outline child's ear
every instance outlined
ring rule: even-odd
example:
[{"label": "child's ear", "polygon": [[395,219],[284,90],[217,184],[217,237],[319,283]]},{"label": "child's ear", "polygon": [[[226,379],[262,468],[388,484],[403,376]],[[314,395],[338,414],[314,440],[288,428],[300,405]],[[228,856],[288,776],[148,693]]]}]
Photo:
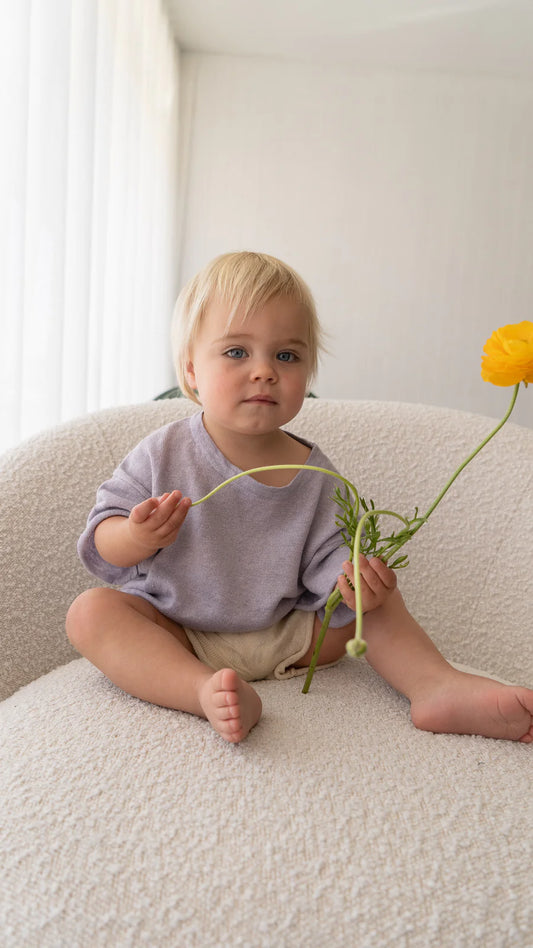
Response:
[{"label": "child's ear", "polygon": [[189,359],[186,363],[185,368],[185,372],[187,381],[191,389],[195,390],[197,386],[196,385],[196,379],[193,362]]}]

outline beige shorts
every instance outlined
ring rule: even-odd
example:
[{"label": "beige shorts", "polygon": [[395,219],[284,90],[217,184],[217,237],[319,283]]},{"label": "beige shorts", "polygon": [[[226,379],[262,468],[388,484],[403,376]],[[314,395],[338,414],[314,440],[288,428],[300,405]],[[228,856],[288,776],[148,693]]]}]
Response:
[{"label": "beige shorts", "polygon": [[184,630],[196,656],[203,662],[215,670],[226,668],[233,668],[242,680],[251,681],[265,679],[286,679],[307,673],[308,667],[295,667],[294,663],[300,659],[308,650],[311,644],[315,617],[315,613],[295,610],[287,616],[270,627],[262,630],[240,633],[206,632],[185,628]]}]

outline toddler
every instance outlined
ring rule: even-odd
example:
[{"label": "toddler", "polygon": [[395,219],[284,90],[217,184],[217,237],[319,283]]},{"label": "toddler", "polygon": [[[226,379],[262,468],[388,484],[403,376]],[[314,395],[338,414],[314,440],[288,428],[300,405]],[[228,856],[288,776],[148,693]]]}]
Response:
[{"label": "toddler", "polygon": [[[290,267],[269,255],[245,252],[218,256],[183,289],[176,304],[172,336],[177,375],[182,391],[202,408],[190,418],[168,424],[141,441],[100,488],[77,549],[83,562],[93,574],[116,588],[95,588],[82,593],[69,608],[66,631],[72,644],[120,688],[144,700],[201,716],[229,743],[243,740],[261,717],[261,700],[250,682],[268,677],[283,678],[306,673],[321,625],[325,603],[337,581],[344,602],[335,611],[319,657],[319,668],[341,660],[354,633],[354,596],[346,577],[353,581],[353,567],[346,562],[333,499],[335,484],[331,476],[303,469],[268,470],[240,478],[191,511],[191,503],[240,471],[271,465],[307,465],[336,470],[318,446],[283,430],[299,411],[316,368],[322,341],[313,299],[307,285]],[[360,558],[367,661],[391,684],[410,699],[413,724],[421,729],[533,741],[533,691],[462,673],[449,665],[408,611],[397,587],[395,573],[379,560]]]}]

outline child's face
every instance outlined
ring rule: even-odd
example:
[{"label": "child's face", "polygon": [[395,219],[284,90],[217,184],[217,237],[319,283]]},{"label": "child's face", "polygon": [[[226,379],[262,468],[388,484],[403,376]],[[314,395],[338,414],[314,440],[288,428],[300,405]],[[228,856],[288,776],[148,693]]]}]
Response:
[{"label": "child's face", "polygon": [[244,321],[237,313],[227,332],[228,307],[218,302],[211,303],[205,314],[187,366],[187,378],[191,387],[197,389],[205,417],[213,432],[216,425],[240,434],[265,434],[290,421],[299,411],[305,396],[310,365],[307,315],[302,306],[294,300],[277,297]]}]

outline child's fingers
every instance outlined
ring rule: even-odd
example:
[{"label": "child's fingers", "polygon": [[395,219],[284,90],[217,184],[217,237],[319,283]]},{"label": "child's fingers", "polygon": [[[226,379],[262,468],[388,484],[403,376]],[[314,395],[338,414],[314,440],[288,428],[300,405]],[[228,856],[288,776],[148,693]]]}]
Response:
[{"label": "child's fingers", "polygon": [[[381,559],[374,557],[370,561],[366,561],[369,568],[379,579],[387,589],[394,589],[397,584],[397,577],[395,572],[384,563]],[[365,577],[368,581],[369,574],[365,569]]]},{"label": "child's fingers", "polygon": [[[373,581],[376,588],[374,589],[367,581],[365,574],[368,570],[360,568],[360,586],[363,611],[366,611],[383,598],[383,587],[374,573],[373,575]],[[356,607],[356,602],[353,564],[348,562],[343,564],[345,572],[338,577],[337,585],[346,604],[354,611]]]},{"label": "child's fingers", "polygon": [[336,587],[340,593],[342,597],[342,601],[354,612],[356,611],[356,606],[354,594],[349,588],[348,585],[343,582],[342,577],[339,577]]},{"label": "child's fingers", "polygon": [[176,490],[169,493],[161,495],[161,497],[157,498],[158,502],[157,507],[154,508],[150,515],[151,525],[153,529],[158,529],[167,524],[168,524],[176,509],[182,500],[182,495],[180,491]]},{"label": "child's fingers", "polygon": [[143,523],[152,513],[158,506],[159,502],[158,498],[150,498],[133,507],[130,513],[131,519],[136,523]]},{"label": "child's fingers", "polygon": [[337,585],[343,597],[349,604],[355,601],[355,596],[353,586],[351,585],[349,580],[344,573],[338,576]]},{"label": "child's fingers", "polygon": [[[349,585],[353,588],[355,582],[354,567],[353,562],[346,560],[342,565],[344,572],[348,579]],[[359,556],[359,572],[361,580],[364,580],[368,572],[367,565],[368,567],[368,562],[362,553]]]},{"label": "child's fingers", "polygon": [[353,563],[347,560],[342,563],[342,567],[345,575],[353,582],[354,576],[354,570]]},{"label": "child's fingers", "polygon": [[167,492],[157,497],[148,498],[147,500],[135,506],[132,510],[130,515],[132,520],[136,523],[143,523],[150,518],[150,528],[155,531],[167,521],[179,503],[182,497],[181,492],[177,491],[170,492],[172,493]]},{"label": "child's fingers", "polygon": [[184,498],[180,491],[172,491],[151,514],[149,520],[150,527],[158,543],[162,546],[168,545],[174,541],[181,526],[192,504],[191,498]]},{"label": "child's fingers", "polygon": [[182,497],[180,493],[180,498],[177,504],[174,502],[173,506],[169,514],[165,527],[168,533],[176,531],[182,524],[188,512],[192,505],[192,500],[187,497]]},{"label": "child's fingers", "polygon": [[[375,558],[369,561],[365,558],[363,554],[359,554],[359,570],[362,588],[366,587],[370,593],[379,594],[384,586],[386,589],[391,590],[395,588],[397,584],[396,574],[379,559]],[[353,565],[350,561],[346,561],[342,564],[345,573],[348,578],[348,584],[351,589],[354,585],[354,569]]]}]

